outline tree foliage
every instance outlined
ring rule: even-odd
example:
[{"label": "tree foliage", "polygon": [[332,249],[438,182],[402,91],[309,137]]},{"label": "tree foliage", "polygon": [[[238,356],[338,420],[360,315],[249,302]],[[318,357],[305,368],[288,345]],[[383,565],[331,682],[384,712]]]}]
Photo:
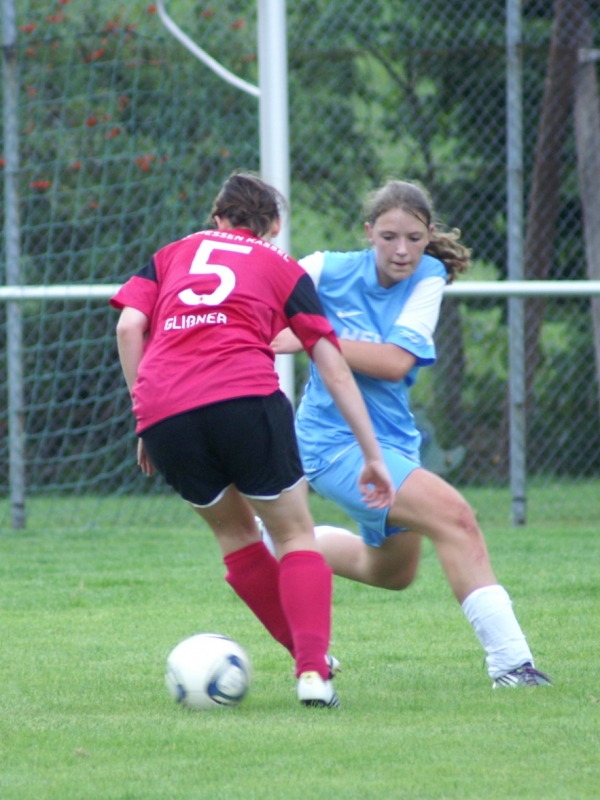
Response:
[{"label": "tree foliage", "polygon": [[[219,184],[234,167],[259,169],[258,102],[216,78],[164,30],[150,1],[124,4],[118,0],[62,0],[45,4],[28,0],[18,5],[20,85],[22,267],[24,283],[109,282],[125,280],[163,243],[202,227]],[[423,182],[434,198],[439,216],[447,225],[459,227],[476,260],[476,274],[506,277],[506,205],[504,0],[470,3],[465,0],[299,0],[287,4],[292,192],[292,250],[297,257],[315,250],[363,247],[361,209],[364,194],[391,176]],[[129,411],[110,334],[114,319],[102,308],[49,304],[24,307],[29,444],[47,464],[60,453],[64,470],[85,444],[104,452],[107,419],[116,419],[123,437]],[[427,405],[446,446],[454,445],[458,423],[461,439],[474,454],[482,440],[494,442],[470,464],[468,478],[505,475],[507,452],[497,453],[506,398],[506,376],[499,364],[506,347],[506,315],[496,303],[447,304],[437,340],[441,366],[417,390],[418,401]],[[236,75],[258,82],[256,1],[168,0],[167,10],[190,36]],[[523,53],[525,186],[529,197],[555,4],[546,0],[525,0]],[[556,229],[549,277],[583,278],[585,271],[573,132],[570,127],[565,134],[556,204]],[[535,418],[536,428],[558,448],[549,419],[553,397],[561,396],[571,411],[564,414],[564,424],[575,418],[576,394],[563,392],[567,346],[547,352],[543,334],[540,359],[533,386],[545,419]],[[597,412],[590,415],[585,440],[597,445]],[[120,449],[107,452],[102,474],[124,457]],[[63,436],[66,415],[73,430],[87,430],[82,436]],[[548,313],[567,318],[570,307],[550,305]],[[600,10],[590,2],[592,26],[597,34]],[[587,383],[594,382],[593,367],[585,363]],[[585,342],[585,320],[575,338]],[[105,406],[91,403],[101,391]],[[48,480],[43,469],[33,482]]]}]

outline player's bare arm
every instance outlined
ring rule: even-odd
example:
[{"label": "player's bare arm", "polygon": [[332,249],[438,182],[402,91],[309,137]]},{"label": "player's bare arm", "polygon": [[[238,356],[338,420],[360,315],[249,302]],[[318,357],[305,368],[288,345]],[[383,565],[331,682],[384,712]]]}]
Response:
[{"label": "player's bare arm", "polygon": [[342,353],[352,370],[373,378],[396,382],[403,380],[404,378],[416,364],[415,356],[401,347],[390,343],[381,343],[354,341],[343,339],[339,339]]},{"label": "player's bare arm", "polygon": [[[119,356],[122,368],[130,394],[136,379],[140,362],[144,351],[144,342],[148,329],[149,321],[146,315],[134,308],[125,306],[122,311],[117,326],[117,341]],[[144,474],[152,476],[155,470],[144,448],[143,441],[139,438],[137,449],[137,462]]]},{"label": "player's bare arm", "polygon": [[303,351],[303,346],[300,340],[288,326],[282,330],[273,340],[271,343],[272,348],[276,354],[295,354]]},{"label": "player's bare arm", "polygon": [[391,505],[394,499],[395,491],[373,430],[368,412],[361,393],[344,358],[331,342],[323,337],[314,346],[312,354],[314,362],[327,388],[334,400],[339,410],[346,420],[354,433],[363,453],[365,464],[359,478],[359,483],[365,502],[372,508],[383,508]]},{"label": "player's bare arm", "polygon": [[126,306],[122,311],[116,328],[118,352],[122,368],[129,391],[131,392],[136,379],[139,365],[143,354],[145,337],[148,329],[149,321],[147,316],[137,309]]},{"label": "player's bare arm", "polygon": [[[396,382],[401,381],[416,364],[415,356],[397,345],[388,343],[382,343],[364,342],[339,339],[340,344],[344,357],[353,371],[375,378]],[[303,348],[301,342],[294,334],[290,328],[285,328],[274,339],[270,344],[276,354],[292,354],[301,352]]]}]

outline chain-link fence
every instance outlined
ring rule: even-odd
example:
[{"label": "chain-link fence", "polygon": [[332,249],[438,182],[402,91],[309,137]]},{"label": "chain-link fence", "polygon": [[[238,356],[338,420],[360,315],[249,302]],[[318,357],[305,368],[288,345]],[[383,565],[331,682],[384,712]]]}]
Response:
[{"label": "chain-link fence", "polygon": [[[24,0],[18,7],[21,276],[23,284],[118,283],[142,266],[160,245],[203,226],[217,187],[234,167],[259,168],[258,101],[224,83],[165,33],[153,5],[105,0]],[[470,280],[507,278],[506,20],[505,1],[367,0],[294,0],[287,8],[289,66],[292,252],[297,257],[319,250],[363,247],[361,209],[364,194],[391,176],[421,181],[428,189],[445,224],[460,228],[475,260]],[[523,176],[525,277],[540,279],[600,279],[599,253],[598,146],[600,119],[596,61],[600,22],[600,5],[594,0],[526,0],[522,5]],[[29,495],[149,492],[134,465],[133,422],[114,344],[115,314],[102,302],[45,301],[22,304],[27,480]],[[438,364],[422,372],[412,397],[424,434],[424,461],[459,485],[505,485],[509,477],[507,300],[446,298],[436,337]],[[600,311],[594,299],[526,300],[527,475],[541,482],[559,477],[580,481],[600,474],[599,390]],[[172,2],[167,9],[189,36],[234,73],[255,84],[257,80],[256,2]],[[0,494],[8,495],[5,333],[5,307],[0,304],[2,349],[0,379]],[[297,359],[297,383],[300,392],[306,363]]]}]

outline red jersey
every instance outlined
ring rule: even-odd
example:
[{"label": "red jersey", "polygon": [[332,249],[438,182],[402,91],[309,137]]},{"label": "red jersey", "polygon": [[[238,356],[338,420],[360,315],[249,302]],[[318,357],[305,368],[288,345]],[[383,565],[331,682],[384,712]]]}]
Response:
[{"label": "red jersey", "polygon": [[109,302],[114,308],[133,307],[149,318],[149,330],[133,393],[138,433],[163,419],[204,405],[244,396],[269,395],[280,387],[274,367],[275,355],[269,344],[280,330],[289,325],[309,353],[323,335],[339,348],[335,334],[324,313],[311,278],[292,258],[275,245],[256,237],[247,229],[199,232],[164,247],[155,254],[149,265],[132,277]]}]

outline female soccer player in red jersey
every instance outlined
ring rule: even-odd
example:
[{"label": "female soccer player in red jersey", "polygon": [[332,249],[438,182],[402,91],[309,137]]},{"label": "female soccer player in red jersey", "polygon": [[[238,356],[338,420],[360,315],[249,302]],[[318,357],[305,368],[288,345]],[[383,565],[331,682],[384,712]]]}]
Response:
[{"label": "female soccer player in red jersey", "polygon": [[[316,546],[306,484],[296,442],[292,407],[279,388],[270,341],[289,325],[308,352],[359,443],[365,460],[358,481],[365,504],[379,509],[393,501],[393,487],[362,398],[319,301],[311,279],[294,260],[269,241],[280,231],[280,194],[251,173],[235,173],[225,182],[210,212],[217,229],[201,231],[166,246],[110,300],[122,312],[116,330],[122,368],[133,399],[140,468],[151,475],[155,467],[211,527],[221,547],[228,572],[225,578],[270,632],[295,657],[298,698],[304,705],[335,706],[340,704],[331,683],[329,647],[332,585],[331,571]],[[280,562],[264,546],[253,515],[263,518],[276,544]]]}]

